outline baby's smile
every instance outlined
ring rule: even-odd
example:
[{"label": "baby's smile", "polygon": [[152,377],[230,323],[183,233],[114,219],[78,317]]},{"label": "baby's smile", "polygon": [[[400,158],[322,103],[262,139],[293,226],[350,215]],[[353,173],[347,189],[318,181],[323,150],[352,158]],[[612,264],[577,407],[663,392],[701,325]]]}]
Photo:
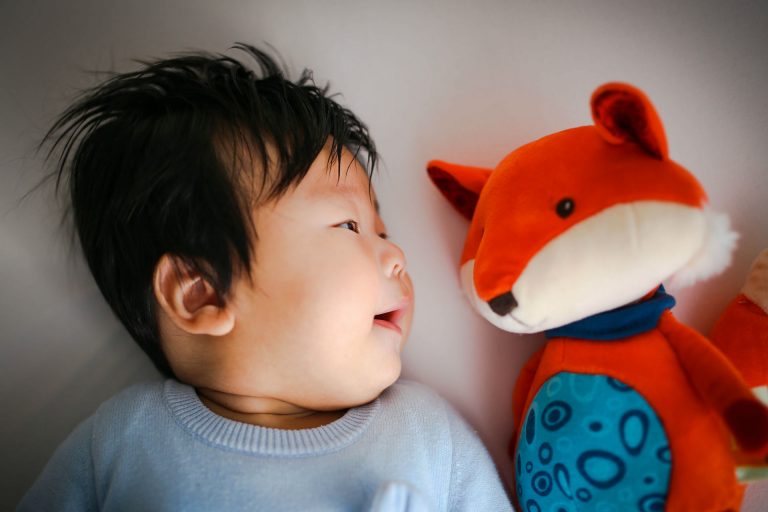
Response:
[{"label": "baby's smile", "polygon": [[407,313],[412,304],[412,299],[409,297],[405,297],[395,304],[389,307],[385,308],[382,312],[375,315],[373,324],[392,330],[402,335],[402,329],[400,323]]}]

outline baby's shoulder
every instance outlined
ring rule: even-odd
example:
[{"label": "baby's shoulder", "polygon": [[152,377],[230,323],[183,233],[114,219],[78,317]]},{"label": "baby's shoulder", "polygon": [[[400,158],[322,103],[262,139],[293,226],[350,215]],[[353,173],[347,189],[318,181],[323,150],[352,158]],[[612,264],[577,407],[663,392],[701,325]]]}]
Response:
[{"label": "baby's shoulder", "polygon": [[484,448],[477,432],[448,400],[442,397],[439,392],[417,382],[403,379],[398,381],[385,391],[380,398],[382,412],[378,414],[383,430],[391,430],[399,437],[410,440],[414,446],[419,443],[454,448],[464,453],[482,452]]},{"label": "baby's shoulder", "polygon": [[432,400],[438,400],[442,401],[443,399],[436,391],[425,384],[414,380],[401,378],[385,390],[383,394],[396,394],[401,398]]},{"label": "baby's shoulder", "polygon": [[127,430],[139,423],[145,422],[147,418],[156,416],[157,411],[164,408],[163,401],[163,390],[166,382],[162,380],[157,380],[134,384],[124,389],[102,403],[93,414],[92,418],[95,429],[112,428],[118,428],[122,430]]},{"label": "baby's shoulder", "polygon": [[393,398],[400,400],[425,401],[427,402],[436,400],[444,403],[444,399],[440,396],[438,392],[424,384],[417,381],[404,378],[400,378],[383,392],[382,397],[390,395]]},{"label": "baby's shoulder", "polygon": [[110,411],[113,409],[140,408],[154,401],[161,400],[164,386],[166,381],[157,379],[133,384],[123,389],[108,399],[100,405],[98,410],[102,412]]},{"label": "baby's shoulder", "polygon": [[400,379],[382,393],[380,401],[384,409],[396,415],[406,415],[414,421],[419,421],[436,425],[447,425],[452,418],[457,414],[449,402],[433,389],[419,382],[407,379]]}]

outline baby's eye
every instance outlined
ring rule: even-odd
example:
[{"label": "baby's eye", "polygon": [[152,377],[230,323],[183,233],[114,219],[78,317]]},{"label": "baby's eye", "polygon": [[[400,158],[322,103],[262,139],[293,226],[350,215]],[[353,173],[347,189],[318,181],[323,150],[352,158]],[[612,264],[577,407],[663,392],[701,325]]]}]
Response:
[{"label": "baby's eye", "polygon": [[383,232],[378,234],[379,237],[385,240],[389,239],[389,237],[387,233],[385,232]]},{"label": "baby's eye", "polygon": [[355,233],[359,233],[359,227],[357,222],[352,220],[349,220],[337,225],[337,227],[342,227],[340,228],[348,229],[355,232]]}]

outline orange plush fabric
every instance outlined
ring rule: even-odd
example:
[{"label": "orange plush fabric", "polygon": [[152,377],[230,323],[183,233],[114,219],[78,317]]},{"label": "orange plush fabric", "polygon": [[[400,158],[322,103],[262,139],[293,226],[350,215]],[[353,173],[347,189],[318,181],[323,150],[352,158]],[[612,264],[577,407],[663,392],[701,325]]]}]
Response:
[{"label": "orange plush fabric", "polygon": [[[710,385],[726,384],[726,391],[719,397],[716,409],[727,408],[726,404],[744,398],[745,388],[739,386],[733,368],[703,338],[694,336],[690,347],[676,347],[666,335],[680,328],[686,329],[668,313],[663,318],[661,328],[626,339],[606,344],[565,338],[556,338],[549,341],[544,351],[535,358],[540,358],[534,377],[528,385],[519,379],[515,392],[516,396],[527,395],[525,410],[536,392],[547,379],[562,371],[608,375],[634,388],[648,400],[662,420],[669,436],[673,465],[673,471],[665,510],[676,511],[737,510],[744,489],[736,480],[728,432],[719,416],[695,387],[690,386],[690,375],[679,363],[684,359],[694,366],[699,380],[707,380]],[[529,380],[530,368],[527,375],[521,379]],[[514,423],[520,425],[521,420],[519,416]],[[701,461],[705,452],[706,462]],[[730,381],[736,385],[727,386]]]},{"label": "orange plush fabric", "polygon": [[[706,193],[692,175],[676,163],[666,159],[666,138],[652,105],[642,92],[623,83],[620,88],[603,87],[595,93],[600,102],[594,115],[598,126],[573,128],[553,134],[523,146],[506,157],[493,172],[487,169],[433,161],[428,164],[428,172],[442,193],[461,214],[473,220],[460,262],[476,259],[475,284],[481,298],[487,300],[510,288],[532,256],[564,230],[613,205],[641,200],[670,201],[700,207],[706,200]],[[565,195],[578,205],[566,221],[550,214]],[[514,215],[495,216],[492,223],[486,222],[490,212],[514,212]],[[642,128],[642,135],[620,134],[633,128]],[[631,140],[642,144],[619,146],[618,141]],[[632,117],[641,113],[649,115],[650,119]],[[526,172],[532,168],[547,170],[539,173]],[[620,98],[611,100],[610,89]],[[606,144],[605,135],[610,133],[610,143]],[[610,111],[616,118],[610,118],[606,111]]]},{"label": "orange plush fabric", "polygon": [[[644,200],[676,201],[698,207],[706,197],[700,186],[682,168],[670,161],[650,160],[640,146],[627,151],[606,144],[591,126],[564,131],[524,146],[503,161],[489,180],[497,182],[491,193],[485,194],[475,213],[482,220],[488,211],[510,211],[516,214],[494,219],[493,225],[486,223],[482,246],[466,245],[462,260],[476,257],[476,286],[480,297],[487,300],[510,288],[532,256],[555,237],[570,227],[615,204]],[[549,214],[556,209],[557,202],[567,196],[576,203],[575,211],[566,219]],[[568,169],[557,173],[524,173],[518,171],[532,168],[558,169],[564,160],[569,162]],[[622,180],[611,179],[618,173],[622,175]],[[515,193],[521,189],[526,190],[525,194]]]},{"label": "orange plush fabric", "polygon": [[[768,315],[766,311],[741,292],[727,307],[715,325],[711,334],[712,341],[733,363],[741,372],[748,386],[761,393],[763,402],[768,398]],[[768,475],[768,459],[762,454],[752,454],[740,450],[735,446],[735,451],[741,477],[746,481],[765,479]]]},{"label": "orange plush fabric", "polygon": [[[738,509],[744,491],[736,476],[733,444],[760,460],[768,453],[768,410],[754,396],[737,368],[745,372],[749,382],[767,383],[766,349],[757,342],[754,350],[743,350],[743,339],[768,340],[767,318],[742,300],[734,302],[715,331],[715,339],[736,361],[735,366],[706,338],[677,321],[669,310],[672,298],[651,315],[655,291],[659,281],[682,269],[707,277],[717,271],[703,265],[691,270],[686,263],[704,258],[701,253],[732,250],[724,235],[721,248],[705,244],[676,247],[687,252],[673,264],[667,246],[677,245],[680,231],[663,230],[647,235],[673,214],[692,230],[710,229],[706,193],[691,173],[669,159],[666,137],[659,117],[646,95],[631,85],[614,83],[597,88],[590,101],[595,125],[559,131],[516,149],[491,170],[434,160],[428,164],[428,175],[445,197],[470,223],[461,258],[462,283],[472,304],[485,319],[512,332],[537,332],[536,325],[546,325],[551,339],[522,368],[511,399],[515,433],[509,448],[515,467],[517,501],[522,510],[600,510],[611,505],[616,510],[718,511]],[[548,324],[549,314],[573,304],[557,297],[571,278],[599,298],[585,317]],[[620,244],[606,245],[616,251],[616,257],[588,243],[597,232],[596,240],[610,240],[613,233],[635,245],[642,260]],[[612,277],[600,281],[617,297],[633,297],[620,305],[598,300],[604,289],[592,289],[590,279],[607,273]],[[516,315],[528,314],[541,323],[527,323]],[[624,281],[635,283],[636,288],[621,294]],[[540,288],[552,294],[536,303]],[[532,271],[531,266],[544,252],[547,257]],[[561,266],[560,273],[550,273],[547,266]],[[548,315],[536,318],[540,303]],[[564,280],[552,287],[551,275]]]},{"label": "orange plush fabric", "polygon": [[758,306],[750,300],[743,294],[739,294],[728,306],[712,330],[711,339],[715,344],[740,370],[747,384],[752,388],[768,385],[768,315]]}]

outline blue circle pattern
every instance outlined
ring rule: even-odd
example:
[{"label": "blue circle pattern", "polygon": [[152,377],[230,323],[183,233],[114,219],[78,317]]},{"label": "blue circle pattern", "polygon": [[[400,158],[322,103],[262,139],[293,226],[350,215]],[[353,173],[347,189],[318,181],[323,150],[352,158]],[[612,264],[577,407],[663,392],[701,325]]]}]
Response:
[{"label": "blue circle pattern", "polygon": [[[534,398],[526,416],[524,431],[517,446],[516,469],[518,500],[530,511],[584,510],[610,508],[651,512],[664,510],[670,477],[672,460],[667,438],[660,420],[644,398],[625,383],[606,376],[560,372],[546,381]],[[609,403],[621,403],[620,409],[608,411],[604,406]],[[574,448],[566,452],[557,449],[570,444]]]}]

